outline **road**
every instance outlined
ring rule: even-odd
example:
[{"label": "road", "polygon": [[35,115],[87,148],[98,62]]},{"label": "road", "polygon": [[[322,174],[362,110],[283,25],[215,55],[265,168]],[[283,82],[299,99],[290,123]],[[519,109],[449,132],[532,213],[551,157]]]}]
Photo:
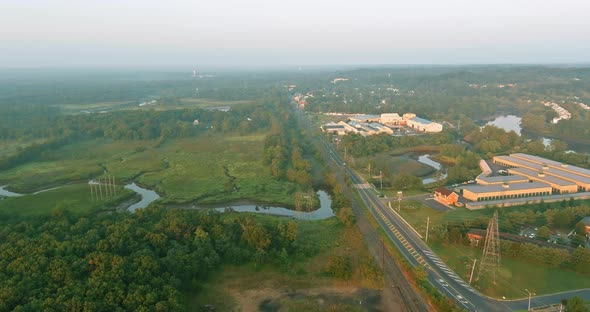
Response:
[{"label": "road", "polygon": [[[414,230],[399,214],[385,205],[376,194],[372,187],[350,168],[330,144],[321,139],[323,145],[328,152],[330,159],[346,173],[365,205],[375,217],[391,240],[412,265],[425,267],[430,283],[446,296],[453,299],[463,308],[469,311],[501,311],[524,310],[528,309],[528,298],[517,300],[500,300],[488,297],[478,292],[442,262],[430,248],[423,241],[421,235]],[[590,289],[533,297],[531,301],[531,307],[538,307],[558,303],[564,298],[570,298],[574,296],[579,296],[586,300],[590,300]]]}]

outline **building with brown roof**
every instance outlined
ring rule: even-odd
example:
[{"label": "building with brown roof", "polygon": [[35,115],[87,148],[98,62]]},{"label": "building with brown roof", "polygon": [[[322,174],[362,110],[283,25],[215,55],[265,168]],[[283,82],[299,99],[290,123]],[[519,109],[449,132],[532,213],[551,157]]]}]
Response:
[{"label": "building with brown roof", "polygon": [[434,198],[441,203],[447,205],[454,205],[458,202],[459,196],[457,193],[448,189],[443,187],[440,187],[435,190],[434,194]]}]

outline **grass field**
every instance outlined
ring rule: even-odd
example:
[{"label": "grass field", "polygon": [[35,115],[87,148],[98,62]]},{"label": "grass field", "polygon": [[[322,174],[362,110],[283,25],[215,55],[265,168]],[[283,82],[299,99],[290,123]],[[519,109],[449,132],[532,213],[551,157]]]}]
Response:
[{"label": "grass field", "polygon": [[[165,159],[169,166],[161,171],[143,174],[139,180],[142,184],[153,187],[159,192],[165,194],[168,199],[174,201],[196,201],[200,203],[217,203],[245,199],[263,202],[293,205],[295,197],[291,195],[296,186],[291,183],[278,181],[271,176],[269,171],[264,165],[261,158],[263,152],[264,134],[257,135],[241,136],[214,135],[188,139],[175,140],[160,147],[157,151],[159,155]],[[231,179],[225,174],[225,167],[230,176],[235,177],[235,189],[228,188],[227,184]]]},{"label": "grass field", "polygon": [[[556,268],[551,268],[541,265],[529,263],[518,259],[503,256],[497,286],[480,289],[485,294],[498,298],[504,297],[509,298],[520,298],[524,296],[522,289],[533,289],[538,294],[544,294],[590,287],[590,277],[581,275],[572,271]],[[402,201],[401,215],[419,232],[424,234],[426,229],[426,218],[430,217],[430,227],[448,222],[461,222],[480,218],[488,220],[494,212],[490,209],[476,210],[472,211],[464,208],[458,208],[452,211],[438,212],[416,201]],[[467,246],[451,244],[429,243],[431,247],[443,261],[463,278],[468,281],[473,259],[481,259],[481,249]]]},{"label": "grass field", "polygon": [[[218,134],[199,137],[173,140],[160,145],[155,141],[114,141],[101,139],[78,142],[45,153],[37,160],[0,172],[0,185],[9,185],[11,190],[22,193],[28,193],[69,183],[86,181],[102,174],[106,170],[119,181],[129,181],[135,179],[143,185],[150,187],[166,197],[164,201],[181,202],[216,203],[245,200],[293,206],[295,199],[293,193],[296,188],[293,183],[275,180],[262,162],[263,147],[265,134],[243,136],[237,135]],[[232,185],[231,180],[230,176],[235,178]]]},{"label": "grass field", "polygon": [[73,184],[35,194],[17,197],[11,197],[0,200],[0,212],[15,215],[27,215],[31,216],[38,215],[47,215],[62,210],[67,210],[75,213],[79,212],[98,211],[107,208],[112,208],[119,202],[131,196],[135,192],[119,187],[117,191],[118,195],[113,199],[109,201],[95,201],[91,200],[88,184],[85,183],[81,184]]},{"label": "grass field", "polygon": [[210,99],[192,98],[182,98],[179,105],[161,105],[157,104],[140,107],[138,102],[136,100],[126,101],[101,102],[81,104],[73,103],[56,105],[58,106],[64,114],[76,114],[86,112],[115,111],[116,110],[139,110],[143,109],[166,110],[192,108],[203,108],[219,106],[231,106],[255,103],[252,101],[223,101]]},{"label": "grass field", "polygon": [[416,160],[407,155],[392,156],[388,153],[384,153],[369,157],[356,158],[354,161],[355,168],[367,178],[368,176],[368,161],[373,161],[371,175],[375,176],[379,176],[379,170],[383,170],[387,172],[391,172],[392,174],[401,173],[406,173],[410,175],[421,177],[429,174],[435,171],[435,169]]},{"label": "grass field", "polygon": [[62,111],[63,113],[68,114],[73,114],[80,113],[86,111],[97,111],[95,112],[106,110],[110,111],[111,110],[121,109],[119,108],[126,107],[135,106],[136,101],[114,101],[112,102],[101,102],[81,104],[69,103],[71,104],[63,104],[57,105]]},{"label": "grass field", "polygon": [[[74,181],[86,181],[103,173],[103,165],[107,168],[111,165],[118,170],[109,170],[109,173],[120,179],[127,179],[146,171],[163,169],[162,163],[158,155],[145,156],[154,151],[150,150],[156,141],[114,141],[98,139],[70,144],[57,149],[43,153],[38,160],[0,172],[0,184],[9,184],[11,189],[24,193],[28,193],[65,184]],[[138,148],[147,150],[139,153]]]},{"label": "grass field", "polygon": [[[294,255],[291,266],[287,269],[271,264],[256,267],[252,264],[238,266],[226,265],[195,293],[186,293],[189,305],[195,307],[212,304],[220,311],[248,311],[263,310],[267,304],[276,307],[271,311],[363,311],[354,306],[360,301],[369,301],[366,294],[377,291],[384,285],[379,269],[375,275],[367,275],[367,264],[361,260],[369,256],[359,231],[356,227],[345,228],[334,218],[318,221],[297,221],[298,228],[297,241],[315,251],[315,255],[308,257],[301,254]],[[351,279],[346,281],[329,277],[323,273],[323,268],[332,254],[353,256],[353,274]],[[272,216],[254,215],[260,222],[276,222],[277,218]],[[239,214],[228,214],[223,217],[234,218]]]},{"label": "grass field", "polygon": [[[586,288],[590,288],[590,277],[581,275],[575,272],[558,268],[550,268],[542,265],[529,263],[505,256],[501,260],[501,267],[497,279],[497,286],[484,288],[479,290],[488,295],[493,297],[500,298],[504,296],[509,299],[522,298],[527,295],[522,289],[530,289],[539,295],[577,289]],[[481,249],[467,246],[451,244],[453,245],[430,244],[431,247],[441,259],[459,275],[465,280],[468,280],[473,259],[481,259]]]}]

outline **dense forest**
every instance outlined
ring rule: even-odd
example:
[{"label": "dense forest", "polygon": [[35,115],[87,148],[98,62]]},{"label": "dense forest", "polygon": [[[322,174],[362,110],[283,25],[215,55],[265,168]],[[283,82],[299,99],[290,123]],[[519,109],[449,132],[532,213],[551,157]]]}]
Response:
[{"label": "dense forest", "polygon": [[90,310],[94,311],[147,310],[161,311],[184,310],[183,291],[198,289],[199,283],[208,277],[223,263],[240,264],[251,261],[259,264],[270,263],[287,267],[295,259],[319,252],[312,242],[301,241],[297,236],[297,223],[283,219],[274,219],[265,224],[250,216],[222,217],[220,213],[209,214],[192,211],[152,208],[131,214],[103,214],[78,217],[64,211],[57,212],[51,217],[17,220],[13,220],[9,223],[4,222],[0,228],[0,278],[3,282],[0,286],[0,311],[71,311]]}]

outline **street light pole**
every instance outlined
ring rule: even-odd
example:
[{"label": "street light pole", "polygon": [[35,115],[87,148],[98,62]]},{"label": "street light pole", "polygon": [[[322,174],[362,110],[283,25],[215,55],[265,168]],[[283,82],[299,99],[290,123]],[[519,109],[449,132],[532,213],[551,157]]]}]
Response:
[{"label": "street light pole", "polygon": [[528,300],[528,307],[527,311],[531,311],[531,299],[532,295],[536,295],[536,294],[532,292],[527,289],[524,289],[528,294],[529,295]]},{"label": "street light pole", "polygon": [[429,217],[428,215],[427,220],[426,231],[425,240],[426,244],[428,242],[428,238],[429,226]]},{"label": "street light pole", "polygon": [[471,272],[469,282],[470,286],[472,281],[472,280],[474,272],[474,271],[476,264],[477,259],[474,259],[474,261]]}]

